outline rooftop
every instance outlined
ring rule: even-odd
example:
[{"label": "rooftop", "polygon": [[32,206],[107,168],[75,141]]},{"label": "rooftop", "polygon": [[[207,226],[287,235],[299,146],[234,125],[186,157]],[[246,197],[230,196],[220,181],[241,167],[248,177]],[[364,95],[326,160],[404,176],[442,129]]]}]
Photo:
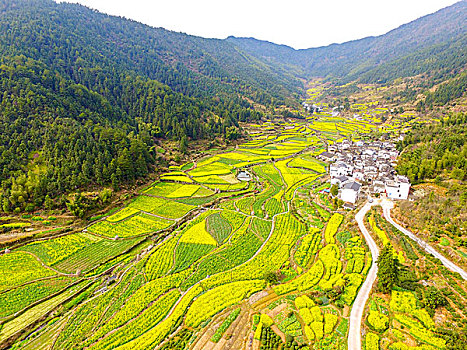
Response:
[{"label": "rooftop", "polygon": [[343,189],[351,189],[355,191],[359,191],[361,187],[361,185],[359,183],[355,182],[348,182],[350,183],[346,183],[343,187]]}]

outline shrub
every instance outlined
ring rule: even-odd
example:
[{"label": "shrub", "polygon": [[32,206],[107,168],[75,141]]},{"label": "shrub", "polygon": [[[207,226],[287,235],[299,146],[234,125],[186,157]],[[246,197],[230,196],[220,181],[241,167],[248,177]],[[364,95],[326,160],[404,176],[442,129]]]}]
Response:
[{"label": "shrub", "polygon": [[381,332],[387,329],[389,325],[389,318],[385,315],[377,311],[375,311],[371,310],[368,317],[368,322],[373,329],[379,332]]},{"label": "shrub", "polygon": [[366,349],[367,350],[379,350],[379,336],[373,333],[367,333],[365,341]]}]

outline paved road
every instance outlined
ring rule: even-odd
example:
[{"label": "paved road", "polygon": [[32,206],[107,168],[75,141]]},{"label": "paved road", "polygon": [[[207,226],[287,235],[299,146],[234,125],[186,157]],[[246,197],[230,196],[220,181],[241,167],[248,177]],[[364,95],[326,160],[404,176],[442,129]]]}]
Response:
[{"label": "paved road", "polygon": [[361,326],[365,305],[369,296],[377,274],[377,267],[376,262],[379,255],[379,250],[377,245],[364,225],[364,219],[367,212],[375,205],[381,205],[385,219],[400,231],[416,242],[428,252],[440,260],[442,264],[452,271],[459,273],[464,280],[467,280],[467,272],[460,268],[438,252],[430,245],[416,236],[411,232],[395,222],[390,215],[390,211],[394,206],[393,202],[387,199],[377,200],[370,204],[368,201],[356,215],[355,218],[361,231],[365,238],[373,258],[371,267],[365,281],[360,289],[352,307],[350,317],[348,343],[348,350],[361,350],[362,347]]},{"label": "paved road", "polygon": [[358,293],[351,310],[349,322],[348,350],[361,350],[362,346],[361,333],[361,323],[366,302],[371,292],[377,273],[377,268],[376,261],[379,254],[379,250],[377,245],[364,225],[364,219],[366,214],[373,205],[379,204],[379,200],[372,203],[366,203],[361,210],[357,213],[355,218],[362,233],[363,234],[368,245],[372,256],[372,265],[364,282]]},{"label": "paved road", "polygon": [[385,219],[400,231],[416,242],[427,252],[440,260],[442,264],[452,271],[459,273],[464,280],[467,280],[467,272],[449,260],[444,256],[438,252],[430,245],[421,239],[416,236],[411,232],[400,225],[393,220],[390,215],[390,210],[395,206],[390,200],[385,200],[381,203]]}]

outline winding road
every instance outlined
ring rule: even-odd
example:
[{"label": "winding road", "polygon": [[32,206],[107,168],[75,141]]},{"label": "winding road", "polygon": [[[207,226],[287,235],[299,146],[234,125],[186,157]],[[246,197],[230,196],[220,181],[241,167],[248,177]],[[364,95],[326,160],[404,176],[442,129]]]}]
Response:
[{"label": "winding road", "polygon": [[362,350],[361,325],[366,302],[370,294],[377,275],[377,267],[376,262],[379,255],[379,249],[372,237],[364,225],[364,219],[367,212],[375,205],[381,205],[385,219],[396,228],[421,246],[427,252],[440,260],[442,264],[452,271],[459,273],[464,280],[467,280],[467,272],[455,264],[438,252],[430,245],[394,221],[390,215],[390,210],[395,206],[391,200],[385,199],[376,200],[372,203],[367,202],[355,216],[357,222],[360,230],[364,236],[369,247],[372,257],[372,265],[369,271],[366,279],[359,291],[354,303],[350,314],[349,325],[348,350]]},{"label": "winding road", "polygon": [[443,265],[453,272],[459,273],[464,280],[467,280],[467,272],[452,262],[433,248],[433,247],[418,237],[410,231],[406,229],[397,223],[391,218],[390,213],[390,209],[394,208],[394,203],[388,200],[384,200],[381,204],[383,211],[385,219],[400,231],[406,235],[422,247],[428,253],[439,259]]},{"label": "winding road", "polygon": [[361,323],[366,302],[371,292],[377,273],[377,268],[376,261],[379,255],[379,250],[376,243],[364,225],[364,220],[366,213],[370,210],[372,206],[379,204],[379,200],[372,203],[367,202],[356,215],[355,218],[358,224],[360,230],[364,236],[370,250],[372,257],[372,265],[363,284],[360,289],[352,307],[349,320],[348,350],[362,350],[361,342]]}]

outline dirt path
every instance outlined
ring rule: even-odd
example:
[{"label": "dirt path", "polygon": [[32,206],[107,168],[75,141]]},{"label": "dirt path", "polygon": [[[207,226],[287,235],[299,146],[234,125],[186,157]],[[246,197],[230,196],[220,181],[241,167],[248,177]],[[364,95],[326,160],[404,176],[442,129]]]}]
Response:
[{"label": "dirt path", "polygon": [[35,254],[31,252],[27,251],[20,251],[22,252],[30,255],[34,257],[41,265],[41,266],[54,272],[58,274],[59,275],[71,277],[75,277],[77,275],[75,274],[65,273],[55,269],[55,268],[52,267],[47,265]]}]

